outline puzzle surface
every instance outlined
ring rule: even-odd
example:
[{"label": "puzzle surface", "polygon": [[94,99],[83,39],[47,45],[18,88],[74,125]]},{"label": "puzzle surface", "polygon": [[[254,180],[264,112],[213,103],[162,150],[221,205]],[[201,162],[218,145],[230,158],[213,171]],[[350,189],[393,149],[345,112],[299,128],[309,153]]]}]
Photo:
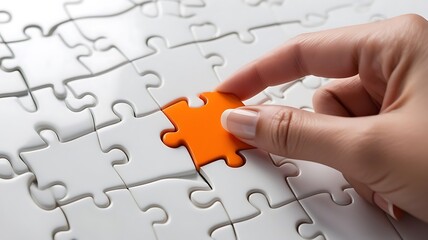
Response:
[{"label": "puzzle surface", "polygon": [[[265,239],[427,239],[428,225],[408,216],[402,222],[397,222],[363,200],[337,170],[319,164],[272,155],[242,143],[221,128],[220,115],[225,109],[243,106],[242,102],[233,96],[212,92],[214,88],[240,68],[299,34],[384,19],[407,13],[416,13],[428,18],[428,2],[423,0],[220,0],[1,0],[0,8],[0,239],[148,239],[159,240],[182,239],[248,240]],[[243,104],[280,104],[311,111],[314,91],[329,83],[329,79],[309,76],[290,83],[269,87]]]}]

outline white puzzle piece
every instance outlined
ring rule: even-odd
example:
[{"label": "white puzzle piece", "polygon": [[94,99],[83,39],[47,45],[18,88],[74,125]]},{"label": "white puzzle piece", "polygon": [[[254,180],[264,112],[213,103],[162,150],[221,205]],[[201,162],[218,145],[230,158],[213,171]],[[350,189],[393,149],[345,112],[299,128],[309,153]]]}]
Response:
[{"label": "white puzzle piece", "polygon": [[54,27],[70,19],[63,6],[66,1],[71,2],[71,0],[41,0],[37,1],[29,0],[13,0],[11,1],[2,1],[0,8],[0,12],[8,13],[9,17],[9,20],[2,23],[0,19],[0,33],[6,42],[16,41],[28,39],[24,31],[25,28],[31,26],[37,26],[42,29],[43,35],[47,35]]},{"label": "white puzzle piece", "polygon": [[124,102],[129,103],[135,111],[137,118],[159,110],[159,107],[148,92],[147,87],[160,85],[158,81],[149,81],[138,74],[131,64],[127,64],[93,77],[76,80],[67,84],[78,99],[87,95],[91,95],[96,102],[96,105],[90,109],[94,116],[95,126],[99,128],[118,122],[119,118],[114,113],[112,109],[115,103]]},{"label": "white puzzle piece", "polygon": [[162,224],[168,219],[165,213],[162,209],[155,207],[143,211],[139,209],[132,196],[127,189],[110,191],[106,193],[110,199],[110,205],[104,208],[100,208],[95,205],[91,198],[85,198],[61,207],[67,217],[70,227],[70,231],[58,232],[55,236],[55,240],[77,239],[82,240],[91,240],[95,239],[112,240],[122,239],[131,240],[137,239],[154,240],[158,239],[155,234],[153,228],[153,224]]},{"label": "white puzzle piece", "polygon": [[[250,32],[250,30],[259,27],[273,25],[277,22],[271,11],[269,4],[262,3],[255,6],[246,3],[242,0],[205,0],[205,7],[201,8],[186,8],[185,15],[189,15],[194,14],[195,16],[191,18],[194,23],[192,27],[197,40],[213,39],[222,36],[233,33],[237,33],[242,41],[248,42],[253,41],[255,37]],[[205,24],[211,25],[207,27],[215,28],[215,31],[208,32],[197,28],[206,28]],[[239,13],[239,21],[237,18],[237,13]]]},{"label": "white puzzle piece", "polygon": [[364,239],[368,240],[373,239],[400,239],[392,225],[388,220],[384,213],[380,210],[371,205],[363,199],[352,189],[347,189],[346,191],[352,196],[352,203],[348,205],[338,205],[332,201],[330,196],[326,193],[318,194],[307,198],[300,201],[303,207],[313,221],[312,224],[304,223],[299,226],[299,233],[305,238],[312,238],[321,233],[328,239],[334,240],[345,239]]},{"label": "white puzzle piece", "polygon": [[134,197],[137,203],[142,210],[152,206],[158,206],[165,210],[169,220],[164,224],[154,226],[156,234],[159,239],[196,239],[200,240],[207,239],[213,239],[209,236],[216,229],[223,226],[230,225],[230,221],[226,212],[220,203],[216,203],[208,208],[199,208],[193,204],[190,198],[190,193],[194,190],[208,190],[209,186],[198,175],[187,178],[175,179],[166,179],[135,187],[129,189]]},{"label": "white puzzle piece", "polygon": [[338,8],[345,7],[352,5],[356,0],[325,0],[321,1],[305,0],[286,0],[281,4],[275,4],[271,7],[273,12],[276,17],[278,22],[282,23],[299,22],[305,26],[314,26],[323,24],[328,17],[329,10],[330,11]]},{"label": "white puzzle piece", "polygon": [[248,196],[256,191],[265,194],[272,206],[277,206],[296,200],[285,180],[286,177],[296,175],[298,171],[292,164],[283,165],[281,168],[277,168],[273,163],[268,154],[258,149],[252,149],[239,152],[245,159],[245,163],[242,167],[234,168],[229,167],[223,160],[215,161],[201,167],[201,174],[208,182],[213,190],[197,191],[192,192],[191,198],[199,207],[208,207],[217,201],[221,202],[224,206],[232,222],[238,222],[256,216],[258,212],[247,200]]},{"label": "white puzzle piece", "polygon": [[247,64],[261,57],[274,49],[276,49],[288,40],[283,32],[280,26],[275,25],[267,27],[251,30],[251,34],[254,35],[254,41],[250,42],[242,42],[237,34],[233,34],[225,36],[214,41],[209,41],[198,43],[199,46],[204,56],[208,56],[216,54],[222,57],[226,61],[223,65],[215,67],[215,70],[220,80],[223,81],[230,77],[238,70]]},{"label": "white puzzle piece", "polygon": [[261,213],[257,216],[248,220],[233,224],[237,235],[237,239],[248,240],[254,240],[267,239],[271,240],[294,239],[303,239],[297,231],[298,224],[311,221],[300,204],[296,201],[294,201],[285,205],[274,208],[270,206],[268,201],[264,195],[259,193],[254,193],[249,196],[248,201]]},{"label": "white puzzle piece", "polygon": [[71,2],[65,4],[65,9],[73,19],[88,17],[99,17],[119,14],[125,11],[130,9],[136,5],[129,0],[117,0],[113,1],[95,0],[81,0],[76,2],[76,0],[71,0]]},{"label": "white puzzle piece", "polygon": [[59,204],[66,204],[84,197],[89,196],[93,197],[94,201],[97,206],[109,206],[109,200],[105,192],[112,189],[125,188],[124,183],[111,165],[126,162],[126,155],[121,151],[116,149],[106,153],[101,151],[96,133],[91,133],[74,140],[67,142],[60,142],[55,132],[48,130],[43,130],[40,134],[47,145],[45,148],[28,152],[24,152],[19,154],[36,176],[39,188],[44,189],[57,185],[61,185],[67,189],[65,196],[56,196],[57,200]]},{"label": "white puzzle piece", "polygon": [[265,92],[261,92],[248,99],[243,101],[244,105],[248,106],[249,105],[260,105],[266,102],[270,101],[270,99],[268,95]]},{"label": "white puzzle piece", "polygon": [[153,49],[149,48],[146,44],[147,39],[153,36],[161,36],[166,39],[168,46],[175,46],[193,42],[193,37],[189,28],[189,20],[186,18],[160,13],[155,17],[144,16],[142,8],[150,7],[150,4],[157,4],[155,2],[132,8],[131,10],[119,15],[109,17],[80,19],[75,21],[82,33],[89,39],[95,41],[96,47],[102,51],[114,46],[117,48],[131,61],[153,53]]},{"label": "white puzzle piece", "polygon": [[42,147],[44,143],[37,132],[43,129],[48,128],[54,129],[62,140],[68,140],[73,139],[90,132],[94,130],[93,121],[89,111],[73,112],[69,110],[64,102],[56,99],[51,88],[46,88],[32,92],[37,109],[33,112],[29,112],[22,106],[20,98],[11,97],[9,98],[0,98],[0,108],[8,115],[3,115],[0,119],[0,141],[2,146],[0,149],[0,156],[4,156],[10,160],[14,169],[18,174],[27,171],[27,167],[22,161],[19,156],[19,152],[24,149],[35,148]]},{"label": "white puzzle piece", "polygon": [[33,200],[29,192],[29,186],[34,179],[34,175],[30,173],[26,173],[10,179],[0,179],[0,223],[1,239],[51,239],[55,232],[67,229],[67,221],[62,211],[58,208],[48,211],[40,208]]},{"label": "white puzzle piece", "polygon": [[[54,130],[62,141],[68,141],[79,137],[95,130],[93,119],[89,111],[90,110],[72,111],[67,107],[66,102],[58,99],[54,96],[53,88],[44,88],[33,92],[32,93],[33,99],[37,110],[32,113],[37,121],[38,122],[37,131],[47,128]],[[84,102],[75,101],[76,105],[84,103]]]},{"label": "white puzzle piece", "polygon": [[299,174],[296,176],[291,176],[286,179],[290,187],[298,199],[303,199],[319,193],[327,193],[331,194],[332,199],[336,204],[345,205],[350,204],[352,200],[350,195],[343,190],[351,187],[340,172],[330,167],[318,163],[301,160],[296,160],[284,158],[279,161],[273,161],[278,165],[293,163],[299,170]]},{"label": "white puzzle piece", "polygon": [[[264,55],[277,48],[286,42],[288,38],[283,32],[281,27],[276,25],[255,29],[250,31],[255,38],[253,42],[242,42],[236,34],[228,35],[213,41],[202,42],[198,44],[204,56],[209,56],[215,54],[221,56],[224,60],[224,64],[214,67],[216,73],[221,82],[230,77],[241,68]],[[281,98],[283,97],[283,92],[293,83],[286,83],[276,86],[268,87],[265,92]],[[260,104],[269,100],[265,93],[260,93],[245,102],[246,105],[255,105]]]},{"label": "white puzzle piece", "polygon": [[[366,23],[375,21],[381,19],[386,18],[379,12],[375,12],[372,5],[378,1],[370,0],[355,0],[351,3],[342,5],[328,10],[328,17],[321,17],[318,24],[316,19],[314,23],[306,23],[306,25],[301,22],[286,22],[283,24],[281,26],[286,36],[290,37],[294,37],[300,34],[320,31],[342,27]],[[312,6],[317,7],[317,3]],[[294,2],[299,4],[297,0]],[[315,14],[320,16],[323,14]],[[332,0],[333,2],[338,0]],[[310,16],[314,16],[312,13]]]},{"label": "white puzzle piece", "polygon": [[283,105],[301,109],[302,108],[313,108],[312,98],[317,88],[314,88],[314,86],[321,86],[328,83],[328,79],[318,78],[310,76],[310,81],[305,81],[305,79],[293,82],[291,86],[290,86],[285,90],[282,98],[279,98],[273,95],[269,94],[272,99],[265,104]]},{"label": "white puzzle piece", "polygon": [[6,72],[0,67],[0,97],[21,96],[28,94],[28,89],[26,85],[22,76],[19,71]]},{"label": "white puzzle piece", "polygon": [[177,99],[186,97],[188,101],[189,106],[194,107],[199,107],[205,104],[198,96],[200,92],[213,91],[218,84],[218,80],[212,68],[221,63],[219,57],[211,56],[207,59],[202,56],[196,45],[188,45],[175,48],[167,48],[163,39],[159,38],[153,38],[149,40],[148,44],[158,51],[154,54],[132,62],[140,74],[144,75],[148,75],[149,78],[159,77],[161,83],[159,87],[149,89],[152,96],[158,102],[159,106],[163,107],[168,104]]},{"label": "white puzzle piece", "polygon": [[31,40],[13,43],[8,44],[14,55],[13,59],[3,59],[2,66],[7,70],[13,70],[20,69],[28,85],[32,90],[51,86],[54,88],[56,96],[61,98],[65,98],[66,92],[64,85],[67,80],[91,74],[87,68],[78,61],[78,57],[89,53],[89,49],[82,46],[75,46],[73,49],[66,45],[58,35],[46,36],[41,35],[40,29],[33,27],[26,29],[25,33],[29,36]]},{"label": "white puzzle piece", "polygon": [[165,178],[185,176],[196,173],[195,167],[191,158],[187,150],[184,146],[177,148],[170,148],[163,143],[160,138],[161,132],[167,129],[174,129],[174,127],[162,111],[159,111],[140,118],[135,117],[132,107],[123,103],[118,103],[113,108],[114,112],[122,119],[119,123],[97,130],[101,146],[104,151],[110,150],[112,148],[120,148],[128,155],[129,163],[114,166],[120,176],[128,187],[139,185],[149,182]]},{"label": "white puzzle piece", "polygon": [[[79,61],[83,64],[90,70],[92,74],[97,74],[102,72],[116,67],[127,62],[127,59],[114,47],[101,51],[94,48],[93,42],[83,37],[76,25],[75,22],[68,22],[60,25],[54,32],[59,35],[68,46],[73,46],[82,45],[90,49],[90,55],[86,55],[78,57]],[[102,1],[105,2],[111,2],[109,1]]]},{"label": "white puzzle piece", "polygon": [[[0,97],[16,96],[20,96],[28,94],[28,89],[22,76],[19,71],[6,72],[2,67],[1,63],[2,59],[7,58],[13,58],[13,54],[10,50],[6,44],[0,43]],[[2,39],[0,35],[0,42],[2,42]]]}]

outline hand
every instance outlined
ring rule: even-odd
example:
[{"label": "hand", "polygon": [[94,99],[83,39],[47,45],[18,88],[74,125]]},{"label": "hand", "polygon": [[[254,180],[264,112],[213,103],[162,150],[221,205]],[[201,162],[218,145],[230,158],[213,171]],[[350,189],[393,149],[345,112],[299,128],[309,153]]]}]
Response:
[{"label": "hand", "polygon": [[361,195],[394,217],[398,217],[399,211],[398,207],[428,223],[428,22],[421,17],[414,15],[406,15],[379,22],[301,35],[290,41],[277,50],[247,66],[218,87],[217,91],[235,94],[243,100],[252,96],[269,86],[291,81],[309,75],[313,75],[331,78],[340,78],[318,90],[314,96],[314,113],[282,106],[249,106],[223,112],[222,123],[227,130],[243,141],[269,152],[291,158],[310,160],[330,166],[342,172],[346,178]]}]

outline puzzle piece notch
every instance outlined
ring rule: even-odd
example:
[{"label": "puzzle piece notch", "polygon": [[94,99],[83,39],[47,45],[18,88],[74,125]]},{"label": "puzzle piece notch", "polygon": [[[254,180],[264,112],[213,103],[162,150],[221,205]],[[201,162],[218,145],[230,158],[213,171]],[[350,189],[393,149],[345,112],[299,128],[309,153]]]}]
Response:
[{"label": "puzzle piece notch", "polygon": [[[218,79],[212,69],[216,66],[223,64],[223,59],[216,55],[202,56],[197,46],[193,44],[174,48],[169,48],[163,38],[153,37],[148,40],[148,44],[156,53],[152,55],[132,61],[139,74],[144,75],[150,79],[158,77],[161,84],[155,87],[149,88],[149,92],[161,108],[168,105],[180,98],[186,98],[190,107],[201,107],[204,103],[196,95],[204,91],[209,91],[215,88],[218,84]],[[177,59],[186,59],[186,61],[177,61]]]},{"label": "puzzle piece notch", "polygon": [[167,224],[154,226],[155,232],[159,239],[212,239],[211,235],[215,229],[230,225],[230,221],[226,212],[220,203],[216,203],[208,208],[200,208],[194,205],[190,199],[190,192],[194,190],[208,190],[210,186],[197,174],[185,178],[175,179],[165,179],[150,183],[134,187],[129,189],[134,197],[140,209],[144,209],[155,206],[161,206],[165,211],[168,216]]},{"label": "puzzle piece notch", "polygon": [[[5,11],[0,11],[0,22],[1,24],[10,22],[12,18],[11,14]],[[2,42],[3,42],[2,38],[1,41]]]},{"label": "puzzle piece notch", "polygon": [[353,188],[344,190],[352,197],[352,203],[348,205],[338,205],[332,201],[329,194],[323,193],[312,196],[299,201],[312,220],[312,223],[303,223],[298,227],[298,231],[303,238],[312,238],[321,233],[328,239],[400,239],[396,231],[388,220],[384,213],[367,202],[358,195]]},{"label": "puzzle piece notch", "polygon": [[[44,190],[56,185],[63,185],[67,190],[67,196],[61,196],[61,191],[53,194],[60,205],[69,203],[85,196],[91,196],[97,206],[104,207],[109,205],[109,200],[105,192],[112,189],[125,188],[124,184],[111,165],[126,162],[126,156],[122,151],[115,149],[107,153],[101,151],[96,133],[91,133],[68,142],[60,142],[56,133],[50,130],[40,131],[40,135],[46,144],[46,147],[41,149],[22,153],[20,155],[25,162],[36,176],[40,189]],[[79,178],[75,178],[75,173],[79,173]]]},{"label": "puzzle piece notch", "polygon": [[195,42],[189,28],[191,21],[187,18],[178,17],[170,14],[166,14],[161,11],[155,17],[151,16],[147,16],[143,13],[145,7],[156,7],[156,1],[148,4],[143,4],[121,14],[108,17],[104,17],[80,19],[75,21],[78,27],[86,38],[95,42],[95,45],[98,50],[105,50],[115,46],[130,61],[155,53],[152,49],[145,44],[150,37],[156,36],[160,36],[164,37],[168,47],[179,46],[188,43]]},{"label": "puzzle piece notch", "polygon": [[296,230],[299,224],[312,221],[297,201],[273,208],[265,196],[260,193],[254,193],[249,196],[248,200],[254,208],[256,208],[260,213],[259,215],[251,219],[234,224],[235,229],[238,239],[252,240],[267,239],[277,240],[286,238],[291,239],[303,239]]},{"label": "puzzle piece notch", "polygon": [[[0,119],[0,127],[2,134],[0,137],[2,144],[0,155],[8,159],[17,173],[22,173],[29,170],[19,156],[19,152],[43,147],[45,143],[39,136],[38,131],[48,128],[53,129],[57,132],[61,140],[65,141],[70,140],[94,131],[94,126],[91,114],[88,110],[77,112],[73,112],[69,110],[64,102],[57,99],[54,95],[52,88],[45,88],[31,92],[33,96],[17,97],[0,98],[0,108],[9,113]],[[28,107],[23,104],[23,102],[28,102]]]},{"label": "puzzle piece notch", "polygon": [[10,43],[8,45],[14,54],[14,58],[3,59],[2,64],[3,68],[10,71],[17,70],[21,71],[30,89],[35,90],[46,87],[52,87],[57,97],[63,99],[66,95],[65,83],[69,80],[78,77],[90,75],[90,72],[78,60],[79,56],[90,55],[89,49],[81,45],[70,47],[65,44],[59,35],[46,36],[42,34],[41,29],[36,27],[25,28],[25,33],[32,40],[26,41]]},{"label": "puzzle piece notch", "polygon": [[183,18],[189,18],[193,16],[194,15],[186,15],[183,10],[186,6],[195,7],[204,7],[204,4],[202,0],[200,1],[193,1],[195,2],[187,1],[190,3],[184,3],[185,1],[174,0],[172,1],[161,1],[147,2],[142,9],[144,15],[151,17],[156,17],[160,15],[161,14],[165,15],[166,14]]},{"label": "puzzle piece notch", "polygon": [[278,97],[272,94],[268,94],[272,100],[265,102],[268,104],[283,105],[301,109],[304,108],[308,108],[313,109],[312,98],[317,88],[321,87],[329,82],[329,79],[322,78],[313,76],[310,76],[294,82],[286,88],[286,89],[283,93],[282,97]]},{"label": "puzzle piece notch", "polygon": [[45,0],[41,1],[23,0],[15,0],[11,1],[2,1],[0,8],[0,12],[6,13],[10,17],[4,19],[1,27],[2,31],[1,31],[5,41],[8,42],[28,40],[28,36],[23,32],[27,27],[34,26],[38,26],[44,35],[48,35],[55,27],[65,22],[70,20],[70,19],[64,8],[64,3],[79,0]]},{"label": "puzzle piece notch", "polygon": [[0,157],[0,179],[9,179],[13,178],[15,174],[12,167],[7,159],[3,158]]},{"label": "puzzle piece notch", "polygon": [[351,186],[339,171],[330,167],[318,163],[302,160],[295,160],[277,156],[273,158],[276,165],[280,166],[283,164],[294,164],[299,170],[299,174],[295,176],[290,176],[287,178],[287,182],[298,199],[303,199],[319,193],[326,193],[330,194],[333,201],[339,205],[347,205],[352,203],[352,197],[344,190],[350,188]]},{"label": "puzzle piece notch", "polygon": [[224,161],[216,161],[201,167],[201,173],[211,186],[213,190],[205,191],[196,191],[192,192],[191,198],[197,206],[203,207],[207,207],[218,201],[223,204],[232,222],[239,222],[256,216],[259,212],[248,202],[248,198],[252,193],[257,192],[265,194],[272,206],[276,207],[296,200],[294,195],[284,179],[289,176],[296,176],[299,170],[292,164],[285,164],[279,168],[275,166],[267,153],[257,149],[252,149],[239,152],[245,157],[245,164],[237,168],[231,168],[226,165]]},{"label": "puzzle piece notch", "polygon": [[97,131],[102,149],[107,151],[113,148],[118,148],[123,149],[129,159],[128,163],[114,166],[116,170],[128,187],[134,186],[166,178],[185,176],[196,173],[192,160],[186,148],[182,147],[173,149],[166,146],[161,140],[159,136],[163,129],[174,127],[161,110],[140,118],[135,117],[134,111],[130,105],[123,103],[118,103],[113,106],[113,110],[117,116],[122,120],[119,123],[102,128]]},{"label": "puzzle piece notch", "polygon": [[106,193],[111,201],[110,205],[104,208],[97,207],[90,198],[85,198],[61,207],[67,218],[71,228],[67,231],[59,232],[55,235],[55,240],[70,239],[78,239],[82,240],[99,239],[111,240],[124,239],[134,240],[138,239],[157,240],[153,227],[154,224],[159,225],[163,225],[167,220],[167,216],[164,210],[158,207],[153,207],[143,211],[139,209],[135,201],[129,191],[124,189],[110,191]]},{"label": "puzzle piece notch", "polygon": [[[31,184],[34,180],[34,175],[31,173],[25,173],[21,175],[17,175],[13,178],[5,180],[0,178],[0,195],[2,196],[0,199],[0,226],[2,238],[7,239],[50,239],[55,232],[67,229],[68,227],[67,221],[62,211],[58,208],[49,211],[39,208],[34,202],[28,190]],[[26,230],[22,230],[24,226]]]},{"label": "puzzle piece notch", "polygon": [[123,55],[116,47],[112,47],[103,51],[96,49],[93,42],[85,38],[77,27],[74,21],[62,24],[56,28],[54,34],[58,34],[65,43],[67,45],[71,47],[82,45],[90,49],[90,55],[79,56],[78,60],[91,71],[92,74],[99,74],[119,66],[127,62],[127,59]]},{"label": "puzzle piece notch", "polygon": [[[131,63],[129,63],[99,75],[70,82],[67,85],[78,99],[85,96],[92,98],[96,101],[96,105],[90,108],[91,112],[93,113],[95,125],[97,129],[119,122],[120,120],[112,109],[113,105],[120,102],[130,104],[135,111],[136,117],[141,117],[159,110],[159,107],[147,91],[147,86],[156,86],[160,84],[158,80],[154,78],[150,79],[146,79],[140,76],[135,70]],[[74,105],[71,101],[66,101],[71,105]]]},{"label": "puzzle piece notch", "polygon": [[[193,27],[192,31],[197,34],[195,36],[197,41],[210,40],[232,33],[237,33],[242,41],[247,42],[254,41],[254,37],[249,30],[259,27],[272,25],[277,23],[277,21],[273,15],[270,6],[266,2],[262,2],[256,6],[249,5],[243,1],[215,0],[205,0],[206,6],[202,8],[185,8],[184,15],[190,15],[194,14],[195,16],[191,18],[193,22]],[[215,32],[207,31],[200,32],[196,29],[207,24],[217,27]],[[236,13],[239,12],[240,21],[236,21]],[[210,32],[214,34],[206,34]]]},{"label": "puzzle piece notch", "polygon": [[[237,34],[231,34],[212,41],[200,42],[198,44],[204,56],[208,56],[216,54],[225,59],[225,63],[220,66],[215,66],[215,70],[218,75],[220,80],[224,81],[245,65],[261,57],[270,51],[271,51],[282,44],[287,40],[286,36],[280,26],[275,25],[258,29],[254,29],[250,31],[255,38],[253,41],[247,42],[242,41]],[[215,29],[211,30],[215,32]]]},{"label": "puzzle piece notch", "polygon": [[0,93],[0,97],[21,96],[28,94],[28,89],[24,80],[20,72],[18,71],[13,71],[9,72],[4,70],[2,66],[1,61],[8,58],[13,58],[13,54],[7,45],[7,44],[1,42],[4,42],[0,34]]},{"label": "puzzle piece notch", "polygon": [[239,167],[244,164],[244,160],[237,152],[240,150],[254,148],[251,146],[242,142],[226,131],[222,126],[220,120],[223,111],[230,108],[235,108],[243,106],[242,102],[234,95],[215,92],[206,92],[198,95],[206,104],[199,108],[190,108],[185,101],[180,101],[167,107],[162,110],[174,125],[176,129],[175,133],[168,131],[163,133],[162,140],[167,146],[175,148],[181,145],[185,145],[191,155],[197,170],[201,167],[209,163],[223,158],[230,167]]},{"label": "puzzle piece notch", "polygon": [[70,16],[75,20],[80,18],[91,17],[99,17],[115,15],[120,14],[136,6],[135,4],[128,0],[105,1],[101,0],[83,0],[77,1],[73,0],[73,1],[69,3],[65,3],[64,7]]}]

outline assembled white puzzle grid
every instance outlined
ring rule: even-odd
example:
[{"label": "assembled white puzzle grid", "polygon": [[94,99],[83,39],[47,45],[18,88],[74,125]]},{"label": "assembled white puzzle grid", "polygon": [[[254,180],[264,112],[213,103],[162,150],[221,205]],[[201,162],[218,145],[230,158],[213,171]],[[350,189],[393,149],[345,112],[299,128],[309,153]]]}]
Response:
[{"label": "assembled white puzzle grid", "polygon": [[[170,148],[161,141],[161,132],[174,126],[160,109],[175,99],[186,99],[191,107],[199,107],[204,104],[197,94],[210,91],[241,67],[299,34],[343,26],[380,20],[407,13],[414,13],[428,17],[428,2],[420,0],[130,0],[1,0],[0,8],[0,239],[195,239],[238,240],[276,239],[428,239],[428,225],[408,216],[398,223],[360,198],[339,172],[323,165],[271,155],[256,149],[240,151],[246,163],[240,168],[231,168],[221,159],[203,166],[197,171],[186,147]],[[330,80],[311,76],[290,83],[269,87],[244,104],[281,104],[312,111],[312,94]]]}]

